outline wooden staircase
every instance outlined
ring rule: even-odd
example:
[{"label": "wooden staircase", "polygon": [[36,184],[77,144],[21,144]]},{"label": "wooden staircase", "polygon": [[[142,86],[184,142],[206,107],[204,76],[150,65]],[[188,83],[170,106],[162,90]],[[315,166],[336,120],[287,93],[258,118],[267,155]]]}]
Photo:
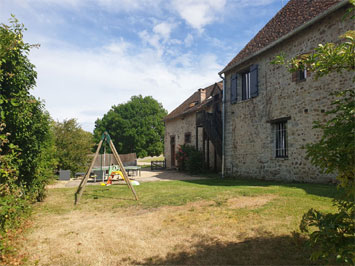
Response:
[{"label": "wooden staircase", "polygon": [[213,144],[216,150],[217,153],[221,158],[222,154],[222,121],[221,114],[217,113],[209,113],[205,111],[201,111],[196,114],[196,126],[203,127],[205,131],[206,134]]}]

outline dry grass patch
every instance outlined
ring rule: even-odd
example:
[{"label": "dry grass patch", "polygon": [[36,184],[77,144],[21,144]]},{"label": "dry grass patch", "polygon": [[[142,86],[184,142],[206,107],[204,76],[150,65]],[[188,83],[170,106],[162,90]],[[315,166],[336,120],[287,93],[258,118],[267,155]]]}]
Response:
[{"label": "dry grass patch", "polygon": [[254,209],[260,207],[277,198],[277,196],[273,195],[263,195],[259,196],[249,197],[248,196],[232,198],[227,201],[228,204],[230,208],[237,208],[235,209],[242,208],[247,208]]},{"label": "dry grass patch", "polygon": [[[329,206],[332,199],[321,196],[304,194],[304,189],[285,187],[251,184],[217,180],[213,181],[144,183],[136,189],[141,198],[139,202],[132,201],[130,193],[126,187],[88,187],[79,206],[73,207],[73,197],[74,189],[55,189],[49,191],[49,196],[45,202],[38,205],[37,210],[33,218],[34,224],[22,247],[29,255],[28,265],[153,265],[190,265],[263,264],[273,265],[308,264],[308,251],[304,251],[301,246],[303,239],[290,233],[297,229],[301,216],[309,206]],[[319,194],[330,194],[331,188],[325,187],[324,191],[314,190]]]}]

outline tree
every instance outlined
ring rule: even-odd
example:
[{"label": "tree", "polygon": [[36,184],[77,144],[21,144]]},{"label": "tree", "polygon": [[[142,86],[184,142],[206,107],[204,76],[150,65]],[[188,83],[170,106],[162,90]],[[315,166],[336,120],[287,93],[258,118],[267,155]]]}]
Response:
[{"label": "tree", "polygon": [[[312,164],[319,167],[325,173],[336,173],[339,184],[339,197],[334,200],[334,204],[339,210],[335,213],[325,213],[311,209],[303,216],[300,227],[301,231],[310,235],[307,244],[315,249],[310,258],[315,260],[321,258],[327,259],[334,258],[341,262],[355,264],[355,206],[354,202],[355,188],[354,178],[355,174],[355,97],[354,88],[340,88],[338,93],[332,93],[337,99],[332,103],[333,109],[327,113],[328,121],[314,121],[314,127],[322,130],[323,134],[319,142],[306,145],[306,153]],[[353,73],[355,69],[355,31],[349,31],[340,37],[343,41],[339,44],[328,43],[317,47],[313,53],[286,60],[284,55],[278,56],[273,63],[286,64],[291,72],[297,71],[304,68],[313,72],[316,79],[334,72],[348,72]],[[351,4],[355,5],[355,1],[351,0]],[[352,80],[355,82],[355,75]]]},{"label": "tree", "polygon": [[93,135],[89,132],[83,130],[80,126],[75,119],[69,119],[62,122],[55,122],[53,126],[55,137],[56,153],[56,157],[58,161],[58,168],[71,170],[72,176],[77,172],[86,170],[88,164],[89,156],[88,156],[91,152],[92,147],[94,146]]},{"label": "tree", "polygon": [[123,154],[135,152],[138,157],[152,156],[159,155],[163,152],[164,126],[163,118],[167,115],[167,111],[163,107],[163,106],[150,96],[144,97],[140,96],[134,96],[126,103],[117,105],[112,107],[107,114],[104,115],[102,119],[97,119],[95,123],[94,135],[97,142],[101,137],[102,133],[106,131],[110,134],[111,138],[115,145],[118,152]]},{"label": "tree", "polygon": [[45,186],[53,174],[56,162],[54,156],[54,139],[50,127],[50,116],[45,110],[42,103],[30,94],[30,90],[35,87],[37,74],[28,58],[28,54],[33,45],[23,42],[23,33],[26,29],[22,26],[13,15],[9,25],[0,24],[0,262],[8,264],[5,258],[7,253],[15,252],[10,248],[6,236],[10,230],[20,225],[23,217],[30,212],[30,202],[43,200],[45,193]]},{"label": "tree", "polygon": [[[23,40],[23,32],[26,30],[23,24],[19,24],[16,18],[13,15],[9,25],[1,24],[0,29],[0,115],[2,123],[4,124],[9,143],[18,147],[19,151],[19,155],[16,161],[19,171],[16,183],[22,186],[26,185],[26,193],[32,194],[34,198],[39,199],[43,197],[44,189],[44,185],[47,179],[51,177],[55,161],[50,152],[53,148],[53,136],[50,131],[50,118],[42,103],[30,94],[30,90],[36,85],[37,72],[34,70],[35,66],[29,61],[28,56],[30,49],[39,46],[27,44]],[[2,151],[3,155],[9,152],[6,145]]]}]

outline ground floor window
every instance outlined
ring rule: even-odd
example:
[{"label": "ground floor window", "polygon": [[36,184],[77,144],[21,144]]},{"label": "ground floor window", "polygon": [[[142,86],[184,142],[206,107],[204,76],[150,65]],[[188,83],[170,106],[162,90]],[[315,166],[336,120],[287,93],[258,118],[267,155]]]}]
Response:
[{"label": "ground floor window", "polygon": [[284,158],[288,156],[287,143],[287,121],[285,121],[281,122],[275,123],[275,127],[276,139],[275,143],[276,145],[276,157],[279,158]]},{"label": "ground floor window", "polygon": [[185,144],[187,144],[191,143],[191,133],[189,132],[187,133],[185,133]]}]

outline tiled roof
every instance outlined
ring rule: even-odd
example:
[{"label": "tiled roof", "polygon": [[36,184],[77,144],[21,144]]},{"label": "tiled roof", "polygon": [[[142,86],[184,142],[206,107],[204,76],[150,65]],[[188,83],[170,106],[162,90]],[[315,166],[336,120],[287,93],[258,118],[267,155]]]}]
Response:
[{"label": "tiled roof", "polygon": [[321,14],[336,4],[345,0],[290,0],[256,35],[228,64],[221,72],[222,73],[236,65],[243,60],[276,41],[287,34]]},{"label": "tiled roof", "polygon": [[198,110],[203,106],[210,101],[209,97],[210,97],[212,92],[213,92],[214,87],[216,86],[221,90],[223,90],[223,82],[221,81],[216,83],[215,83],[205,88],[206,92],[206,97],[204,101],[200,102],[200,93],[201,92],[197,91],[191,95],[191,96],[175,109],[167,115],[164,119],[164,121],[170,120],[187,114]]}]

